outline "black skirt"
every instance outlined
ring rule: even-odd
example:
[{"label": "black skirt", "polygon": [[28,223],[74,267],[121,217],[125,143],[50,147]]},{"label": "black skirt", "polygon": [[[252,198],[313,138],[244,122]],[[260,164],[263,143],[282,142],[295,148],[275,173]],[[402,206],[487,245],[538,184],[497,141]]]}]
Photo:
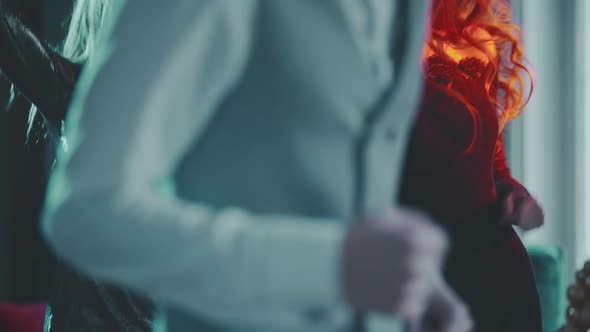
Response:
[{"label": "black skirt", "polygon": [[465,220],[445,225],[451,241],[451,250],[446,264],[445,273],[447,280],[469,307],[475,322],[474,332],[542,332],[542,320],[540,302],[531,261],[520,238],[512,226],[499,226],[499,209],[494,205]]}]

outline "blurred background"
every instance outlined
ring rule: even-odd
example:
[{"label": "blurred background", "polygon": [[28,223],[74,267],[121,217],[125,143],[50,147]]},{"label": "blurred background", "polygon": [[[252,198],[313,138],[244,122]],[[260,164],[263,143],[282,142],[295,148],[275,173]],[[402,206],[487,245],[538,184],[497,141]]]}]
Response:
[{"label": "blurred background", "polygon": [[[516,22],[522,25],[528,57],[535,71],[536,83],[533,97],[522,117],[508,127],[508,145],[510,162],[514,175],[524,183],[545,208],[546,224],[542,229],[522,235],[527,245],[553,264],[554,274],[562,279],[547,277],[547,282],[555,284],[564,280],[573,280],[573,273],[590,255],[590,197],[590,118],[590,1],[586,0],[512,0]],[[37,221],[46,176],[43,172],[43,142],[34,140],[25,145],[25,136],[28,114],[24,112],[7,112],[4,106],[9,96],[6,82],[0,80],[0,154],[2,158],[0,165],[0,301],[27,302],[46,299],[52,266],[51,259],[39,236]],[[72,0],[16,0],[33,23],[36,30],[53,45],[57,45],[63,36]],[[559,298],[565,297],[561,287],[554,291]]]},{"label": "blurred background", "polygon": [[546,224],[543,228],[523,235],[528,245],[558,246],[563,249],[566,275],[571,280],[575,268],[590,258],[590,210],[586,207],[590,192],[590,142],[586,133],[590,127],[588,90],[590,81],[589,63],[590,59],[590,26],[587,21],[590,17],[590,2],[583,0],[512,0],[516,21],[520,23],[523,29],[527,55],[535,71],[536,84],[534,94],[522,117],[513,123],[509,130],[510,163],[514,173],[540,201],[545,208]]}]

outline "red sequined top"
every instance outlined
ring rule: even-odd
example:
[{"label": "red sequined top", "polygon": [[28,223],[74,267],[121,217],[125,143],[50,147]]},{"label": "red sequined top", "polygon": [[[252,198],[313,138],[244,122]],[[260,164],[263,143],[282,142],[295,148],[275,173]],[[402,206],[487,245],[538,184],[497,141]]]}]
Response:
[{"label": "red sequined top", "polygon": [[[480,210],[492,205],[500,195],[513,190],[525,190],[510,174],[503,147],[503,140],[499,139],[499,125],[497,109],[486,97],[483,75],[488,65],[476,58],[466,58],[456,63],[438,56],[426,59],[426,86],[421,105],[409,143],[401,189],[401,203],[424,211],[443,223],[450,223],[475,215]],[[466,106],[455,97],[450,95],[444,87],[449,84],[463,95],[477,111],[477,134],[471,150],[466,152],[474,138],[474,121]]]}]

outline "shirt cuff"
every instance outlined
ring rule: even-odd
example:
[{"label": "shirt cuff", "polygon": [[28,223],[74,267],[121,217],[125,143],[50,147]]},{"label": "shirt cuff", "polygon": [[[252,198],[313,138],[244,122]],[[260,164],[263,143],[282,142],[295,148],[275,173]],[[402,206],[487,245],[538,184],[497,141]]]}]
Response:
[{"label": "shirt cuff", "polygon": [[333,222],[319,221],[315,222],[307,219],[299,221],[293,221],[283,224],[280,231],[275,230],[261,249],[265,250],[262,256],[266,258],[264,266],[266,276],[262,277],[266,282],[262,287],[267,299],[274,299],[304,309],[328,309],[343,303],[341,270],[342,250],[347,229],[344,224]]}]

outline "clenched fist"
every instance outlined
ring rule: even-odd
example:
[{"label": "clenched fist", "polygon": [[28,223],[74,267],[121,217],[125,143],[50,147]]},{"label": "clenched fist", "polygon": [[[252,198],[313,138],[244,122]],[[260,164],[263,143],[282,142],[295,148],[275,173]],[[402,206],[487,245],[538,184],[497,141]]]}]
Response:
[{"label": "clenched fist", "polygon": [[394,314],[399,316],[415,327],[428,323],[440,327],[437,331],[464,332],[469,330],[471,322],[465,307],[443,281],[441,274],[441,270],[448,246],[445,234],[424,215],[410,210],[388,211],[355,224],[349,231],[343,253],[343,273],[345,294],[349,303],[355,308],[360,310]]}]

